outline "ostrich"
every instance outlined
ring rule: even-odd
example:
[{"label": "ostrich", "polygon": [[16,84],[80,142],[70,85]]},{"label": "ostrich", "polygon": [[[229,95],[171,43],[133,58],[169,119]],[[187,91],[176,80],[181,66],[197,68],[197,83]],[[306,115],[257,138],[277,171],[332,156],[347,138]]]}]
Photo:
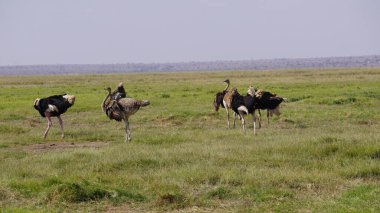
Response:
[{"label": "ostrich", "polygon": [[[227,85],[225,89],[221,92],[218,92],[215,96],[214,101],[214,105],[215,111],[218,111],[219,107],[221,106],[226,109],[227,117],[227,127],[230,128],[230,122],[229,109],[231,109],[232,94],[231,91],[228,91],[229,85],[230,87],[230,83],[229,79],[228,79],[223,82],[227,84]],[[235,127],[236,114],[234,111],[234,117],[233,122],[234,120],[233,127]]]},{"label": "ostrich", "polygon": [[39,112],[42,117],[46,117],[48,122],[48,124],[47,128],[44,133],[44,137],[45,139],[47,135],[52,124],[51,117],[57,117],[60,125],[61,131],[61,137],[64,138],[64,133],[63,122],[60,116],[62,114],[66,112],[68,108],[69,108],[74,105],[75,100],[75,96],[66,94],[64,95],[56,95],[45,98],[37,98],[34,102],[34,108]]},{"label": "ostrich", "polygon": [[140,107],[143,107],[148,105],[151,103],[147,100],[136,100],[132,98],[126,98],[125,91],[122,84],[120,83],[117,90],[111,94],[111,88],[109,87],[107,88],[108,92],[107,96],[104,99],[101,106],[103,111],[111,120],[113,119],[117,121],[121,121],[123,120],[125,124],[125,128],[126,136],[125,142],[131,141],[131,133],[129,125],[129,117],[134,114],[138,111]]},{"label": "ostrich", "polygon": [[215,96],[214,101],[214,105],[215,111],[218,111],[220,106],[222,106],[222,108],[226,108],[225,107],[223,103],[223,99],[225,95],[228,91],[228,89],[230,85],[230,81],[228,79],[223,82],[227,84],[226,88],[221,92],[218,92]]},{"label": "ostrich", "polygon": [[281,114],[279,110],[279,105],[284,101],[286,101],[286,98],[279,97],[275,94],[265,91],[260,90],[256,91],[255,95],[257,99],[257,105],[259,117],[259,128],[261,128],[261,114],[260,109],[266,109],[267,111],[267,126],[269,126],[269,117],[273,116],[273,114],[277,115],[278,116]]},{"label": "ostrich", "polygon": [[256,120],[255,113],[257,102],[256,103],[255,91],[253,87],[249,87],[248,90],[248,94],[245,96],[240,95],[237,90],[236,88],[233,88],[231,92],[232,94],[232,98],[231,107],[234,112],[239,115],[240,119],[242,123],[243,130],[245,133],[245,125],[244,114],[251,114],[252,116],[254,127],[254,135],[256,135]]}]

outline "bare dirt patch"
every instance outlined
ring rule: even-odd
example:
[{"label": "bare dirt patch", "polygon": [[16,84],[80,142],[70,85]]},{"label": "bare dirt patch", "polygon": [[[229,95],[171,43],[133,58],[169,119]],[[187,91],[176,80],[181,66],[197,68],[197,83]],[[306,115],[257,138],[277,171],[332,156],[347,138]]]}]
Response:
[{"label": "bare dirt patch", "polygon": [[109,143],[105,142],[78,142],[48,142],[50,143],[38,144],[34,144],[20,147],[23,151],[32,152],[43,152],[56,151],[68,149],[87,148],[98,149],[109,145]]}]

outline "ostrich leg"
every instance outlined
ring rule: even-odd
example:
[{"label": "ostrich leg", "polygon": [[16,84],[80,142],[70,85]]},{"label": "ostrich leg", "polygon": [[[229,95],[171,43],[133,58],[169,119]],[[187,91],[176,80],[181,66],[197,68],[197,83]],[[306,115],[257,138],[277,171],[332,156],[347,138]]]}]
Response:
[{"label": "ostrich leg", "polygon": [[236,114],[237,113],[233,112],[233,128],[235,128],[236,124]]},{"label": "ostrich leg", "polygon": [[245,120],[243,116],[243,112],[241,111],[237,111],[239,112],[239,116],[242,123],[243,131],[245,134]]},{"label": "ostrich leg", "polygon": [[128,143],[131,139],[131,132],[129,127],[129,123],[128,119],[124,119],[125,125],[126,137],[125,142]]},{"label": "ostrich leg", "polygon": [[57,116],[57,117],[59,121],[60,126],[62,134],[61,133],[61,138],[64,138],[64,131],[63,122],[60,116]]},{"label": "ostrich leg", "polygon": [[261,127],[261,112],[259,108],[258,110],[258,114],[259,126],[259,130]]},{"label": "ostrich leg", "polygon": [[230,119],[229,110],[226,106],[227,118],[227,126],[229,130],[230,128]]},{"label": "ostrich leg", "polygon": [[47,128],[44,133],[44,137],[45,139],[47,135],[51,126],[52,126],[51,116],[50,112],[46,112],[44,113],[46,118],[47,118],[48,124]]},{"label": "ostrich leg", "polygon": [[253,127],[254,135],[256,135],[256,121],[255,112],[253,112],[252,115],[253,123]]},{"label": "ostrich leg", "polygon": [[233,112],[234,118],[233,128],[235,128],[236,115],[240,116],[239,117],[240,122],[241,121],[241,117],[242,118],[240,114],[239,112],[239,114],[235,112]]}]

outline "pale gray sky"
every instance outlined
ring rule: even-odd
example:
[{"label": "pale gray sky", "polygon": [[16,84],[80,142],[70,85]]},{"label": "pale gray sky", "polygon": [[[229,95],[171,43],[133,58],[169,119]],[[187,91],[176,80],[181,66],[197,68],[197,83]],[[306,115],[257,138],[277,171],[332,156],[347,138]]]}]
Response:
[{"label": "pale gray sky", "polygon": [[0,0],[0,65],[59,64],[91,64],[141,62],[172,62],[230,60],[284,58],[298,58],[336,56],[347,56],[380,54],[380,0],[149,0]]}]

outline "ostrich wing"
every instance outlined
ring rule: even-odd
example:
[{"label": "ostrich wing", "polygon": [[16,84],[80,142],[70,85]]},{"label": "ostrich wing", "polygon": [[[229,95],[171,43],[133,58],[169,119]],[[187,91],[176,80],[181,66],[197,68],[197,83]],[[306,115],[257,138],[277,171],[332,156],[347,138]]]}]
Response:
[{"label": "ostrich wing", "polygon": [[133,113],[137,112],[140,107],[146,106],[150,104],[150,102],[146,100],[136,100],[132,98],[120,98],[122,99],[118,100],[118,104],[123,108],[124,112],[125,112],[130,115],[135,114]]},{"label": "ostrich wing", "polygon": [[142,106],[146,106],[150,104],[151,103],[147,100],[138,100],[131,98],[122,98],[118,100],[118,103],[122,106],[126,108],[131,108],[131,107],[133,108]]}]

